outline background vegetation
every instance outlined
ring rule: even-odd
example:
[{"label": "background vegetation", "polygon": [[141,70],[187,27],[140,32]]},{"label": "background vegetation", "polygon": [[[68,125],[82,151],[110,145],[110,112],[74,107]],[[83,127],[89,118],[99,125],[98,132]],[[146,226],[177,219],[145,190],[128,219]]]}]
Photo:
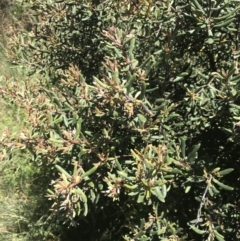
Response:
[{"label": "background vegetation", "polygon": [[26,78],[26,74],[22,68],[9,62],[7,55],[9,50],[8,45],[20,32],[28,30],[29,25],[27,15],[27,6],[23,5],[19,2],[15,1],[14,5],[1,1],[0,4],[1,27],[0,34],[0,80],[1,90],[0,111],[1,115],[0,122],[0,141],[1,145],[0,154],[0,222],[0,239],[4,241],[41,240],[58,240],[48,229],[47,225],[44,226],[42,219],[47,213],[49,208],[44,197],[48,183],[45,183],[45,171],[41,173],[41,169],[31,163],[31,156],[28,152],[22,148],[18,149],[8,142],[12,138],[19,138],[23,129],[27,129],[28,121],[25,112],[18,103],[8,100],[2,91],[6,86],[7,80],[12,79],[12,81],[24,85],[23,78]]},{"label": "background vegetation", "polygon": [[[9,174],[13,188],[19,187],[22,181],[26,188],[24,197],[18,198],[17,203],[26,202],[25,210],[19,203],[13,213],[18,218],[11,221],[24,227],[11,233],[22,234],[24,239],[54,240],[75,240],[80,236],[87,240],[236,240],[239,236],[240,225],[239,220],[239,109],[239,3],[235,1],[136,1],[35,1],[24,1],[24,11],[29,17],[20,32],[11,34],[5,44],[9,61],[25,74],[10,79],[8,73],[3,73],[1,92],[5,102],[12,106],[10,115],[5,115],[6,120],[17,110],[23,121],[22,128],[18,127],[14,136],[5,130],[2,145],[6,166],[3,177],[7,180]],[[11,198],[12,205],[16,206],[15,199]],[[5,230],[9,230],[3,220]]]}]

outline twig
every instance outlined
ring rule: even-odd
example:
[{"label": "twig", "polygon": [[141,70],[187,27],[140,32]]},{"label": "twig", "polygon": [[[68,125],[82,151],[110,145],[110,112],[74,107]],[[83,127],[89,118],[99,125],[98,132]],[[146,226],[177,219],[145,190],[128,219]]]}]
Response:
[{"label": "twig", "polygon": [[[201,222],[202,222],[201,215],[203,206],[205,202],[207,191],[208,193],[209,185],[207,185],[205,189],[204,193],[201,200],[200,206],[198,210],[197,217],[196,225]],[[209,182],[211,182],[212,176],[210,176]]]},{"label": "twig", "polygon": [[[154,114],[145,104],[141,102],[141,105],[144,111],[151,116],[154,116]],[[125,94],[126,97],[129,101],[134,102],[134,98],[131,97]]]},{"label": "twig", "polygon": [[202,92],[206,86],[210,85],[211,83],[215,78],[216,77],[214,77],[210,79],[209,82],[201,87],[200,90],[199,90],[194,94],[198,94]]}]

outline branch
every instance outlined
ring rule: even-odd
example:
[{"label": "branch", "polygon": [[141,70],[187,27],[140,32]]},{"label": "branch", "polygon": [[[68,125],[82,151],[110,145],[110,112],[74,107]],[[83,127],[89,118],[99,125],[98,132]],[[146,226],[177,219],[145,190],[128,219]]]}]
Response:
[{"label": "branch", "polygon": [[[209,185],[207,185],[205,189],[204,193],[201,200],[200,206],[198,210],[197,217],[196,225],[201,222],[202,222],[202,220],[201,215],[203,206],[205,202],[207,191],[208,193]],[[211,182],[212,178],[212,176],[210,176],[209,182]]]}]

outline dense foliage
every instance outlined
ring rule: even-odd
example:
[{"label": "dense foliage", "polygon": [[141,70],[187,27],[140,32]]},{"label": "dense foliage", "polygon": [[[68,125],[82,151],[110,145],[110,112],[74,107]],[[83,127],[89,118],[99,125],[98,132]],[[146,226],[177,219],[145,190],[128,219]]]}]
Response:
[{"label": "dense foliage", "polygon": [[9,80],[1,92],[25,108],[31,125],[17,140],[12,140],[15,147],[26,148],[32,153],[34,162],[49,169],[46,176],[51,183],[47,195],[52,203],[52,214],[56,219],[68,224],[86,240],[236,240],[239,236],[240,225],[239,220],[239,141],[240,111],[239,86],[240,80],[239,69],[239,1],[224,0],[208,1],[187,0],[163,1],[94,1],[81,0],[41,1],[35,0],[29,3],[36,21],[33,31],[20,37],[9,44],[11,48],[10,56],[13,61],[39,74],[38,82],[29,84],[26,80],[25,86]]}]

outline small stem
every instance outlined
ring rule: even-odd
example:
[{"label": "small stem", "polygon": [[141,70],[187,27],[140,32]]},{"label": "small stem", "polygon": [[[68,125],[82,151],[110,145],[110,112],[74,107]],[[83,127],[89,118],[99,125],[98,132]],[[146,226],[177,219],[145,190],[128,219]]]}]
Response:
[{"label": "small stem", "polygon": [[[209,184],[208,184],[205,189],[204,193],[202,197],[199,209],[198,208],[197,219],[196,224],[200,223],[201,221],[202,223],[201,215],[202,209],[205,202],[206,196],[209,188]],[[210,176],[209,183],[211,182],[212,178],[212,176]]]}]

